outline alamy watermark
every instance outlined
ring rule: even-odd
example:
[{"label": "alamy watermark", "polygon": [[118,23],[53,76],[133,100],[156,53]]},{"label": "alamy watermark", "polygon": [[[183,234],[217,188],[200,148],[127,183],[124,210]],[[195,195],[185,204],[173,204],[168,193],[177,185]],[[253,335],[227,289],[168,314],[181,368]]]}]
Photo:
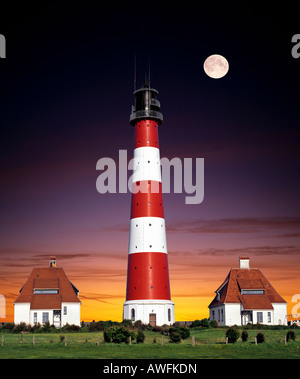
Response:
[{"label": "alamy watermark", "polygon": [[296,43],[293,47],[291,51],[293,58],[298,59],[300,56],[300,34],[294,34],[291,41],[292,43]]},{"label": "alamy watermark", "polygon": [[6,303],[5,298],[4,296],[0,294],[0,319],[2,318],[6,318]]},{"label": "alamy watermark", "polygon": [[4,36],[5,35],[0,34],[0,58],[6,58],[6,40]]},{"label": "alamy watermark", "polygon": [[292,303],[297,303],[293,306],[292,310],[292,314],[291,316],[295,319],[300,319],[300,294],[294,294],[292,297]]},{"label": "alamy watermark", "polygon": [[[157,185],[161,179],[162,185],[162,193],[185,193],[191,196],[185,196],[185,204],[201,204],[204,198],[204,158],[195,158],[193,164],[193,158],[182,158],[175,157],[170,160],[164,157],[157,161],[145,161],[143,165],[140,158],[132,158],[128,164],[127,155],[127,150],[119,150],[119,159],[117,165],[114,159],[107,157],[98,160],[96,166],[97,170],[103,171],[98,177],[96,183],[97,190],[100,194],[111,193],[125,193],[129,192],[134,193],[138,192],[145,193],[149,191],[148,186],[139,185],[140,181],[147,180],[151,180],[150,192],[155,193],[159,193],[159,185]],[[128,178],[128,173],[129,169],[133,171],[132,175]],[[148,173],[144,179],[144,170]],[[172,176],[173,178],[173,187],[171,188]],[[171,175],[171,166],[173,169],[173,175]]]}]

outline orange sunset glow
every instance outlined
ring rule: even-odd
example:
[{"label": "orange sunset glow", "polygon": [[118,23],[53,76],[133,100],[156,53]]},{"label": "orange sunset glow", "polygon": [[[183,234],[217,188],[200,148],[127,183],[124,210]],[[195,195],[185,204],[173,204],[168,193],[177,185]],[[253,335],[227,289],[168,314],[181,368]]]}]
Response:
[{"label": "orange sunset glow", "polygon": [[[254,230],[265,223],[266,234],[270,227],[277,229],[279,233],[277,240],[284,240],[285,227],[291,227],[291,221],[297,228],[298,220],[243,220],[232,220],[215,221],[215,232],[207,230],[212,223],[203,221],[194,224],[190,223],[180,232],[177,225],[169,225],[169,264],[172,300],[176,306],[176,320],[181,321],[208,318],[208,305],[214,296],[214,292],[225,278],[231,268],[238,267],[238,256],[246,254],[250,259],[250,266],[259,268],[270,281],[277,291],[288,302],[288,313],[291,314],[293,307],[297,304],[292,302],[292,297],[300,286],[300,279],[298,273],[300,268],[295,261],[298,250],[292,246],[275,245],[267,246],[263,241],[270,240],[270,236],[264,238],[263,233],[257,238],[262,241],[261,246],[245,246],[245,237],[252,241],[252,235],[248,229],[250,224]],[[94,252],[82,252],[57,254],[57,267],[63,267],[68,277],[80,291],[79,297],[82,303],[81,310],[81,320],[85,321],[100,320],[108,320],[121,321],[126,288],[127,254],[126,250],[127,232],[125,228],[122,232],[109,230],[90,233],[103,235],[108,240],[113,241],[112,246],[104,243],[98,253]],[[6,321],[13,321],[13,302],[16,298],[20,289],[28,277],[32,267],[47,267],[50,255],[27,252],[28,258],[24,259],[12,250],[7,256],[2,258],[1,273],[1,288],[5,288],[4,295],[6,299]],[[213,241],[216,235],[223,236],[227,246],[229,234],[231,242],[236,236],[236,247],[232,248],[227,247],[221,248]],[[236,225],[236,231],[232,232],[232,225],[234,221]],[[195,248],[197,242],[202,244],[202,248]],[[118,246],[124,245],[124,251],[118,250]],[[180,249],[183,244],[187,250]],[[214,248],[208,246],[215,244]]]}]

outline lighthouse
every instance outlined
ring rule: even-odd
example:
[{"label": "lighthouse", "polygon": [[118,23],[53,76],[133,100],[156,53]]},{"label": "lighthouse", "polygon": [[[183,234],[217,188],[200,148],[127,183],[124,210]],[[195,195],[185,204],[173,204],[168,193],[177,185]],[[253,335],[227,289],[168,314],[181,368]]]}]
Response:
[{"label": "lighthouse", "polygon": [[171,300],[169,277],[166,233],[163,204],[158,129],[164,119],[160,109],[160,103],[157,98],[158,91],[150,87],[150,83],[146,79],[143,87],[134,91],[135,102],[130,115],[130,124],[135,128],[135,141],[133,159],[132,192],[128,255],[126,299],[123,310],[123,319],[129,319],[133,322],[139,320],[146,324],[156,325],[171,324],[175,323],[174,304]]}]

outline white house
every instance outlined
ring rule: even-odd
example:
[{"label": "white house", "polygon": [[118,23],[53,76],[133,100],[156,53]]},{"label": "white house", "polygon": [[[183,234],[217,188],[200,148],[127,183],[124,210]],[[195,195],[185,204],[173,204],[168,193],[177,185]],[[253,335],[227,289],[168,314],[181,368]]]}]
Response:
[{"label": "white house", "polygon": [[68,323],[80,326],[80,311],[81,303],[78,297],[79,290],[69,281],[63,269],[56,267],[56,261],[55,257],[50,257],[50,267],[46,268],[34,268],[26,282],[20,290],[20,294],[14,303],[14,321],[16,325],[22,322],[32,325],[38,323],[43,324],[47,322],[57,327],[61,327]]},{"label": "white house", "polygon": [[209,306],[210,316],[210,320],[214,320],[218,321],[219,325],[225,325],[229,326],[236,325],[245,325],[248,323],[258,323],[270,325],[287,325],[287,303],[275,290],[258,268],[250,268],[249,258],[245,257],[239,257],[240,264],[239,268],[232,268],[221,286],[214,292],[217,294]]}]

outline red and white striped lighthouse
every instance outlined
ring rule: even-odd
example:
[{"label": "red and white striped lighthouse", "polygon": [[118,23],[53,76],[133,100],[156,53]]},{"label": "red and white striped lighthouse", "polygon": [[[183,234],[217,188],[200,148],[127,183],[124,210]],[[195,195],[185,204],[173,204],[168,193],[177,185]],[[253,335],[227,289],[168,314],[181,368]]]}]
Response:
[{"label": "red and white striped lighthouse", "polygon": [[130,122],[135,128],[135,140],[133,166],[131,216],[130,222],[127,283],[126,300],[124,304],[123,319],[129,319],[133,321],[140,320],[144,323],[155,325],[171,324],[175,323],[174,304],[171,300],[168,267],[168,259],[161,179],[160,156],[158,134],[158,126],[163,122],[163,117],[160,111],[160,103],[157,98],[158,92],[145,82],[144,86],[134,92],[135,102],[130,117]]}]

